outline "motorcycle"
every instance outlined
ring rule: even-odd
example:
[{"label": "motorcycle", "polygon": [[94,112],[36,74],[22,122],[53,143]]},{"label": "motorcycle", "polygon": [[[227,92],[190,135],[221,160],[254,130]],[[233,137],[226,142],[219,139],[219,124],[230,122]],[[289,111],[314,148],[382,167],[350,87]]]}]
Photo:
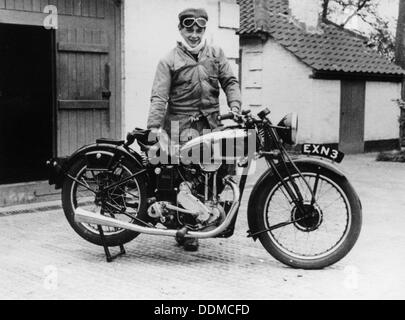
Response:
[{"label": "motorcycle", "polygon": [[[286,146],[296,144],[298,121],[296,113],[291,113],[282,119],[278,125],[273,125],[269,117],[270,111],[266,108],[254,117],[249,110],[219,116],[219,120],[233,120],[235,124],[190,140],[178,150],[177,161],[171,161],[174,157],[169,153],[166,158],[167,162],[161,160],[162,150],[156,147],[160,143],[149,140],[150,130],[136,129],[127,135],[127,140],[98,139],[95,144],[84,146],[69,157],[52,159],[47,163],[51,167],[50,184],[62,189],[62,204],[65,215],[72,228],[85,240],[104,247],[108,262],[115,258],[110,254],[109,247],[120,246],[120,254],[126,253],[123,245],[137,237],[139,233],[175,237],[180,244],[187,238],[227,238],[233,235],[248,173],[255,160],[264,158],[268,166],[254,186],[248,202],[247,215],[249,229],[248,237],[260,241],[263,246],[274,258],[291,267],[306,269],[320,269],[332,265],[347,255],[358,239],[362,222],[362,211],[360,199],[346,177],[332,162],[341,162],[344,154],[326,145],[303,144],[303,156],[293,156]],[[230,173],[232,167],[243,171],[238,184]],[[136,140],[140,148],[138,152],[130,147]]]}]

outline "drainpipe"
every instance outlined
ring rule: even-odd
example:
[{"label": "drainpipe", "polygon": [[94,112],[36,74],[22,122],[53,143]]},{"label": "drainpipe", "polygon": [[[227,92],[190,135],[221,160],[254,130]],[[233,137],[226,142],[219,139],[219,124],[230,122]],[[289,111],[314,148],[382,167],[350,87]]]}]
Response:
[{"label": "drainpipe", "polygon": [[[396,40],[395,62],[405,70],[405,1],[401,0],[399,3],[399,12],[397,25]],[[405,150],[405,108],[400,103],[400,142],[401,150]],[[403,78],[402,85],[401,96],[401,100],[405,102],[405,78]]]}]

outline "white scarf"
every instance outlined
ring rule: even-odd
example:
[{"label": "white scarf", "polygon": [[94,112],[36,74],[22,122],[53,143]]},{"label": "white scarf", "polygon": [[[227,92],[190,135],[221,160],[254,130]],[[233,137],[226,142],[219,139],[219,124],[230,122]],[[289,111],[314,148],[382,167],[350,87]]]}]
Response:
[{"label": "white scarf", "polygon": [[205,34],[200,43],[200,44],[193,48],[188,44],[184,38],[180,35],[180,37],[178,41],[179,42],[191,53],[194,54],[199,54],[202,49],[203,49],[206,44]]}]

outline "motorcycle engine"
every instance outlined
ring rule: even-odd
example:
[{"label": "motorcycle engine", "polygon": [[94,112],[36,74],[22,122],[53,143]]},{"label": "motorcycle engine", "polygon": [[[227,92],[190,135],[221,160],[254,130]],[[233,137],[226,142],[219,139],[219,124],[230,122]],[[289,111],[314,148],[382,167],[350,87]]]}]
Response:
[{"label": "motorcycle engine", "polygon": [[182,168],[185,170],[179,174],[180,180],[171,182],[172,190],[177,192],[170,197],[161,198],[148,207],[148,215],[168,228],[177,228],[186,226],[194,230],[198,230],[214,228],[222,222],[226,218],[226,213],[222,204],[218,199],[218,191],[222,191],[222,185],[217,186],[219,178],[217,172],[213,173],[209,173],[193,168]]},{"label": "motorcycle engine", "polygon": [[193,213],[192,215],[195,219],[197,223],[203,226],[210,225],[216,222],[220,218],[225,216],[224,210],[220,204],[212,200],[206,201],[201,201],[193,194],[192,189],[192,184],[188,182],[183,182],[180,186],[178,195],[177,196],[177,201],[184,209],[188,210]]}]

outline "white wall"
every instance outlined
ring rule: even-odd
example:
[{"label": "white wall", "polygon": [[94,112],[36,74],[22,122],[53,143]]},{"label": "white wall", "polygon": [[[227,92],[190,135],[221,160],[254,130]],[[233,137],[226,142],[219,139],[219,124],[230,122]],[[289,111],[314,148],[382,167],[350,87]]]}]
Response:
[{"label": "white wall", "polygon": [[339,139],[340,85],[340,81],[330,80],[314,80],[310,78],[312,71],[294,56],[272,39],[266,41],[264,45],[258,40],[249,42],[241,47],[243,51],[242,62],[242,92],[244,105],[256,112],[267,106],[272,111],[271,118],[275,124],[286,114],[290,112],[297,112],[299,117],[299,126],[298,135],[299,143],[307,142],[318,143],[336,143]]},{"label": "white wall", "polygon": [[399,135],[399,124],[398,119],[400,114],[400,110],[396,102],[392,101],[394,99],[399,99],[401,95],[401,83],[381,82],[367,82],[366,87],[365,125],[365,140],[367,141],[391,139],[398,139]]},{"label": "white wall", "polygon": [[[175,47],[176,41],[179,37],[178,27],[178,13],[188,7],[202,7],[207,10],[209,17],[209,22],[206,34],[208,42],[219,46],[223,48],[227,57],[235,59],[239,57],[239,39],[234,28],[230,28],[233,24],[239,26],[239,11],[235,9],[236,1],[232,0],[147,0],[125,0],[124,5],[124,118],[124,133],[137,126],[144,128],[146,125],[150,102],[150,95],[156,67],[159,60]],[[237,76],[237,65],[231,60]],[[221,102],[226,101],[222,95]],[[220,6],[220,1],[226,4]],[[219,23],[224,26],[219,28]]]}]

